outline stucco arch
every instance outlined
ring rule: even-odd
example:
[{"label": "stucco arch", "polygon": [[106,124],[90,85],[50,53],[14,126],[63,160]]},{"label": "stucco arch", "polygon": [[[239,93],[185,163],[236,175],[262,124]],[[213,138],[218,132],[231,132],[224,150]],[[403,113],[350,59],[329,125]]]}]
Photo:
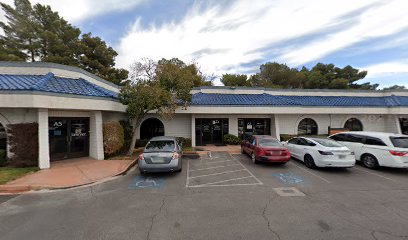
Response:
[{"label": "stucco arch", "polygon": [[310,119],[314,121],[316,123],[317,129],[317,133],[315,134],[319,134],[319,122],[313,117],[307,115],[303,115],[299,117],[298,118],[294,127],[294,132],[297,136],[298,135],[298,131],[299,125],[302,121],[306,119]]}]

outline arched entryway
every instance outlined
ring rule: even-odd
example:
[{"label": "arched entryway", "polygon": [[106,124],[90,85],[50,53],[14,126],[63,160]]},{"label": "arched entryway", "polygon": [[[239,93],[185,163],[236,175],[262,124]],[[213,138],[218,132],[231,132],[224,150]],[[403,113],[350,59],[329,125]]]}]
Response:
[{"label": "arched entryway", "polygon": [[352,131],[363,131],[363,126],[361,122],[361,121],[356,118],[351,118],[347,120],[344,125],[344,128],[349,130]]},{"label": "arched entryway", "polygon": [[301,120],[298,126],[298,135],[317,135],[318,133],[318,127],[317,122],[310,118],[306,118],[302,120]]},{"label": "arched entryway", "polygon": [[162,122],[159,119],[155,118],[149,118],[145,120],[144,120],[141,125],[140,128],[140,139],[151,139],[152,137],[159,136],[164,136],[165,134],[164,126]]}]

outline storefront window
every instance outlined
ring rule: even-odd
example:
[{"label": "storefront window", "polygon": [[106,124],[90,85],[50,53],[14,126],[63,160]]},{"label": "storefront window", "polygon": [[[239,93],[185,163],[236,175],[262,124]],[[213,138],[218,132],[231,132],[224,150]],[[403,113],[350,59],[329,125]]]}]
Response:
[{"label": "storefront window", "polygon": [[298,130],[298,135],[317,135],[318,133],[318,128],[317,124],[313,119],[309,118],[305,118],[299,123]]},{"label": "storefront window", "polygon": [[408,135],[408,118],[402,118],[398,119],[400,120],[401,131],[403,135],[404,134]]},{"label": "storefront window", "polygon": [[270,135],[270,119],[238,119],[238,136],[242,139],[244,139],[252,135]]},{"label": "storefront window", "polygon": [[363,131],[363,126],[359,119],[353,118],[351,118],[347,120],[344,126],[344,128],[349,130],[352,131]]}]

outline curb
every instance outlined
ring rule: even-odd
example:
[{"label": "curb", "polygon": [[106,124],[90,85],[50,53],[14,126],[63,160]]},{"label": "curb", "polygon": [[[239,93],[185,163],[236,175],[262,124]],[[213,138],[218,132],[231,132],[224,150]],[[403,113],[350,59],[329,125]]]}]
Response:
[{"label": "curb", "polygon": [[111,176],[96,181],[86,182],[88,183],[79,184],[68,186],[55,186],[57,187],[49,186],[34,186],[30,185],[26,186],[14,186],[0,185],[0,195],[9,195],[22,194],[26,193],[30,191],[49,190],[62,190],[75,188],[93,184],[97,183],[101,183],[115,177],[120,176],[126,175],[127,172],[133,167],[137,164],[137,160],[135,159],[123,170]]}]

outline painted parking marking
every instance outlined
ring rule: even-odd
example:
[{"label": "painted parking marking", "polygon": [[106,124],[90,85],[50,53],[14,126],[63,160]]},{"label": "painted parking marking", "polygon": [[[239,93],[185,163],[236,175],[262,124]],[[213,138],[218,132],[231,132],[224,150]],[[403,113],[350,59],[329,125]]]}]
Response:
[{"label": "painted parking marking", "polygon": [[237,159],[233,156],[234,155],[229,154],[232,158],[236,160],[239,164],[241,164],[242,167],[247,170],[250,175],[254,178],[255,178],[256,181],[261,185],[263,184],[259,179],[252,174],[252,172],[251,172]]},{"label": "painted parking marking", "polygon": [[373,175],[384,179],[398,183],[399,183],[399,182],[395,180],[380,174],[376,173],[366,170],[361,167],[357,166],[356,166],[352,169],[355,169],[359,171],[365,172],[365,173]]},{"label": "painted parking marking", "polygon": [[229,165],[220,166],[212,167],[205,168],[195,169],[190,169],[190,172],[199,171],[205,170],[214,169],[222,168],[232,166],[237,166],[241,164],[231,164]]},{"label": "painted parking marking", "polygon": [[129,184],[128,188],[131,189],[135,189],[154,188],[160,188],[164,187],[165,181],[163,178],[152,177],[148,176],[136,176],[133,181]]},{"label": "painted parking marking", "polygon": [[[191,187],[199,187],[214,186],[218,186],[214,184],[221,183],[223,183],[231,181],[246,179],[253,177],[251,176],[247,176],[245,177],[236,178],[225,180],[219,181],[207,183],[198,185],[190,186]],[[231,185],[224,185],[227,186],[233,186],[237,184],[233,184]],[[255,184],[245,184],[248,185],[257,185]]]},{"label": "painted parking marking", "polygon": [[[225,187],[230,186],[237,186],[260,185],[264,184],[250,172],[240,161],[230,154],[228,153],[221,153],[213,154],[209,154],[210,158],[208,157],[202,158],[198,161],[192,161],[188,160],[187,165],[187,172],[186,187],[206,187],[221,186]],[[213,163],[225,163],[219,166],[210,165]],[[199,174],[201,173],[201,175],[191,176],[192,172]],[[207,170],[206,174],[199,172],[199,171]]]},{"label": "painted parking marking", "polygon": [[300,169],[305,172],[306,172],[327,183],[331,183],[331,181],[330,181],[325,178],[323,178],[323,177],[316,174],[308,170],[303,167],[301,167],[296,164],[289,161],[289,164],[294,166]]},{"label": "painted parking marking", "polygon": [[302,184],[304,183],[304,179],[302,177],[295,174],[291,172],[287,172],[289,173],[274,173],[271,175],[277,178],[282,182],[286,184]]},{"label": "painted parking marking", "polygon": [[235,172],[244,171],[246,170],[244,169],[239,169],[241,170],[228,171],[217,173],[202,175],[201,175],[190,177],[190,179],[198,178],[203,177],[212,176],[226,174]]}]

